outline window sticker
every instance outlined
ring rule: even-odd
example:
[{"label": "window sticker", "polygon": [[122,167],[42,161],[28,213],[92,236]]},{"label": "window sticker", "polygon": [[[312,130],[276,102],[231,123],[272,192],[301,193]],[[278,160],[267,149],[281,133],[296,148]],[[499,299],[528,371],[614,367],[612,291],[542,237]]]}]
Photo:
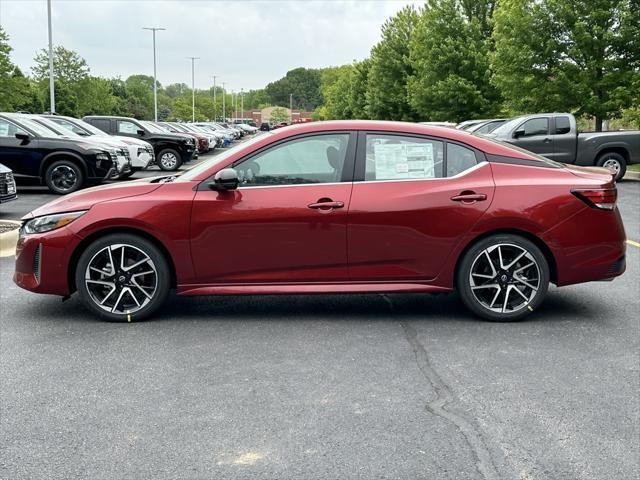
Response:
[{"label": "window sticker", "polygon": [[379,143],[374,145],[375,170],[376,178],[388,180],[422,178],[435,178],[435,165],[433,151],[433,144],[429,143],[421,144],[415,144]]}]

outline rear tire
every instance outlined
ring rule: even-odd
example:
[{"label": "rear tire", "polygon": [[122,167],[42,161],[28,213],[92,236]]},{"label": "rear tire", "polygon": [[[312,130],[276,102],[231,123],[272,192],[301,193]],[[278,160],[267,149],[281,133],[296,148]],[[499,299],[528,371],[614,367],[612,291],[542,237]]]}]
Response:
[{"label": "rear tire", "polygon": [[106,320],[120,322],[140,320],[154,313],[166,300],[170,287],[171,276],[168,261],[160,250],[150,240],[131,234],[110,234],[96,240],[87,247],[78,260],[75,273],[75,283],[81,301],[88,310]]},{"label": "rear tire", "polygon": [[178,152],[172,149],[163,149],[158,155],[156,161],[161,170],[168,171],[174,171],[178,169],[183,163],[181,158]]},{"label": "rear tire", "polygon": [[518,235],[506,234],[499,234],[482,239],[472,246],[464,256],[457,271],[456,286],[463,302],[468,309],[481,318],[491,321],[516,321],[524,318],[540,305],[547,293],[550,276],[549,267],[544,255],[534,243]]},{"label": "rear tire", "polygon": [[624,176],[626,172],[627,166],[625,158],[621,155],[617,153],[613,152],[606,152],[597,158],[597,166],[603,167],[608,169],[614,173],[616,182],[620,181]]},{"label": "rear tire", "polygon": [[81,188],[84,183],[84,176],[81,168],[74,162],[70,160],[58,160],[49,165],[45,172],[45,182],[48,188],[54,193],[62,195],[74,192]]}]

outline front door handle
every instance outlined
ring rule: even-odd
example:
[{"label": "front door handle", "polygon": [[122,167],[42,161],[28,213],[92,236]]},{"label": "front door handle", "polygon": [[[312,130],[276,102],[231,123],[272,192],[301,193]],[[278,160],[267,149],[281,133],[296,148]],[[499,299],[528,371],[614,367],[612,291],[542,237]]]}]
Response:
[{"label": "front door handle", "polygon": [[542,141],[545,143],[551,143],[552,140],[550,138],[546,138]]},{"label": "front door handle", "polygon": [[477,194],[474,192],[462,192],[461,194],[451,197],[451,200],[464,203],[474,203],[478,201],[483,201],[487,199],[487,194]]},{"label": "front door handle", "polygon": [[344,208],[344,202],[338,201],[334,201],[328,198],[320,198],[317,202],[309,204],[307,207],[313,209],[328,210],[336,208]]}]

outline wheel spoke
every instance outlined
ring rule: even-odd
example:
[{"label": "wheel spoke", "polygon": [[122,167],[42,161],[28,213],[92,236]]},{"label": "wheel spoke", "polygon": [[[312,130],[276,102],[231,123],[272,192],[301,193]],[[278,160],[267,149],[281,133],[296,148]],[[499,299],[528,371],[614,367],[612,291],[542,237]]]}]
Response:
[{"label": "wheel spoke", "polygon": [[122,269],[126,272],[131,270],[145,263],[150,261],[150,259],[151,258],[147,257],[146,258],[137,262],[130,266],[126,267],[123,266]]},{"label": "wheel spoke", "polygon": [[114,287],[115,289],[115,284],[114,282],[110,282],[103,280],[96,280],[87,278],[86,281],[88,283],[98,284],[100,285]]},{"label": "wheel spoke", "polygon": [[492,276],[495,276],[497,273],[497,271],[494,266],[489,254],[488,250],[486,250],[483,252],[487,259],[492,272]]},{"label": "wheel spoke", "polygon": [[500,245],[497,247],[499,259],[499,265],[501,269],[506,269],[506,267],[504,266],[502,254],[501,247]]},{"label": "wheel spoke", "polygon": [[521,296],[528,302],[529,300],[529,298],[520,291],[520,289],[515,286],[513,286],[512,290],[516,291]]},{"label": "wheel spoke", "polygon": [[123,288],[120,292],[115,303],[114,304],[111,310],[112,313],[115,313],[117,308],[117,307],[122,299],[122,298],[124,294],[127,289],[125,288]]},{"label": "wheel spoke", "polygon": [[531,289],[535,292],[537,292],[537,287],[534,286],[528,282],[514,275],[513,278],[516,281],[526,286]]},{"label": "wheel spoke", "polygon": [[501,286],[500,288],[499,286],[489,306],[491,308],[493,308],[498,297],[502,290]]},{"label": "wheel spoke", "polygon": [[512,288],[512,285],[508,285],[506,290],[505,297],[502,309],[502,313],[505,313],[508,303],[509,295]]},{"label": "wheel spoke", "polygon": [[513,274],[515,275],[524,270],[535,265],[535,262],[532,262],[528,264],[515,270],[514,270]]},{"label": "wheel spoke", "polygon": [[473,289],[471,290],[477,290],[491,288],[495,288],[500,289],[501,287],[497,284],[487,284],[483,285],[470,287]]},{"label": "wheel spoke", "polygon": [[109,292],[103,299],[100,303],[100,305],[104,305],[104,304],[109,297],[116,291],[116,289],[115,284],[112,289]]},{"label": "wheel spoke", "polygon": [[[139,285],[135,279],[132,279],[132,284],[136,287],[137,287],[139,291],[140,291],[149,299],[153,298],[151,297],[153,296],[146,292],[143,286]],[[148,288],[152,288],[150,287],[145,287]]]},{"label": "wheel spoke", "polygon": [[518,262],[521,258],[527,254],[527,252],[523,250],[514,260],[504,267],[506,271],[507,270],[508,270]]}]

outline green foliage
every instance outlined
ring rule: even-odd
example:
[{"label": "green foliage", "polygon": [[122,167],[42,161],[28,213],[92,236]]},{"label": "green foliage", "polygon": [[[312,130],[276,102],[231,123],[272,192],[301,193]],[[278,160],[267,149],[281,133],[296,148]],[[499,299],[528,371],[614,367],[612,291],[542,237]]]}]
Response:
[{"label": "green foliage", "polygon": [[271,112],[271,118],[270,116],[271,123],[275,123],[274,124],[286,122],[287,124],[290,120],[290,116],[288,110],[282,107],[275,107]]},{"label": "green foliage", "polygon": [[[486,19],[479,19],[475,17],[466,17],[460,1],[456,0],[432,0],[425,7],[411,38],[409,61],[414,73],[409,76],[408,85],[409,102],[422,120],[459,122],[467,119],[491,116],[496,113],[499,97],[497,90],[490,82],[491,74],[488,55],[490,46],[484,31]],[[485,5],[483,12],[490,10],[486,1],[476,1],[473,6]]]},{"label": "green foliage", "polygon": [[[54,46],[53,54],[54,79],[69,84],[77,82],[85,78],[89,75],[89,68],[85,60],[76,53],[61,46]],[[32,70],[35,80],[39,81],[49,79],[49,63],[48,50],[42,49],[34,59],[35,64]]]},{"label": "green foliage", "polygon": [[265,89],[266,94],[271,104],[289,105],[291,93],[293,96],[293,106],[295,108],[307,111],[314,110],[317,106],[322,104],[321,81],[321,74],[320,70],[301,68],[297,68],[286,73],[285,77],[268,84]]},{"label": "green foliage", "polygon": [[368,76],[366,95],[369,115],[373,119],[396,120],[402,120],[409,121],[414,120],[418,117],[407,101],[407,79],[415,73],[409,61],[409,45],[414,29],[418,22],[419,15],[413,7],[409,6],[399,11],[395,16],[385,22],[382,28],[382,39],[371,51],[371,63]]},{"label": "green foliage", "polygon": [[515,112],[544,111],[572,111],[579,116],[595,116],[596,129],[600,130],[603,119],[617,117],[635,101],[631,86],[637,77],[640,54],[638,18],[639,10],[636,0],[546,0],[542,2],[531,0],[502,0],[494,14],[494,39],[496,47],[492,59],[495,71],[494,82],[502,90],[507,108]]},{"label": "green foliage", "polygon": [[350,107],[349,90],[355,68],[353,65],[345,65],[340,67],[335,67],[323,70],[322,75],[322,93],[325,100],[323,105],[319,112],[320,118],[343,119],[348,119],[353,118],[352,112]]}]

